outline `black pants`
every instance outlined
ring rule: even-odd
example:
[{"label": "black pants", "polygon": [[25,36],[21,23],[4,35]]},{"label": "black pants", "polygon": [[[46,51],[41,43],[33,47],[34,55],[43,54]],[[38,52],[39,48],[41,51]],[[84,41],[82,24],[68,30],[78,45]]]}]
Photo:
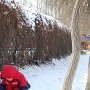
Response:
[{"label": "black pants", "polygon": [[4,90],[2,84],[0,84],[0,90]]},{"label": "black pants", "polygon": [[[29,83],[27,82],[28,85],[25,87],[21,87],[20,90],[27,90],[31,87]],[[1,84],[0,85],[0,90],[5,90],[5,86]]]}]

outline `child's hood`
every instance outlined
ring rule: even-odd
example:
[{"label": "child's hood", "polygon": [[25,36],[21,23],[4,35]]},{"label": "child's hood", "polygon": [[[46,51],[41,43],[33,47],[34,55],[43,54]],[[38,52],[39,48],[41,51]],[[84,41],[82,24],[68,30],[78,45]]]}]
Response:
[{"label": "child's hood", "polygon": [[14,66],[10,65],[5,65],[2,69],[1,73],[1,77],[4,78],[10,78],[17,79],[18,77],[18,72]]}]

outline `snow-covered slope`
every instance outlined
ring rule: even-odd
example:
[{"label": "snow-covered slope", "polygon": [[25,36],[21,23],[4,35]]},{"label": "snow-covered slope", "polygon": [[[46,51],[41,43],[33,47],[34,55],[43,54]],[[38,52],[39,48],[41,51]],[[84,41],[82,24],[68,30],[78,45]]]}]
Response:
[{"label": "snow-covered slope", "polygon": [[[24,70],[20,69],[20,71],[24,74],[31,85],[31,89],[29,90],[37,90],[35,89],[40,90],[62,90],[62,87],[64,79],[65,76],[68,68],[70,57],[65,58],[67,59],[61,59],[60,61],[56,60],[55,61],[54,59],[52,64],[44,65],[39,66],[41,67],[35,66],[27,67],[26,66]],[[73,89],[71,90],[85,90],[85,87],[87,79],[88,62],[89,58],[89,54],[85,55],[81,55],[80,58],[80,59],[77,71],[76,72],[76,73],[73,84]]]}]

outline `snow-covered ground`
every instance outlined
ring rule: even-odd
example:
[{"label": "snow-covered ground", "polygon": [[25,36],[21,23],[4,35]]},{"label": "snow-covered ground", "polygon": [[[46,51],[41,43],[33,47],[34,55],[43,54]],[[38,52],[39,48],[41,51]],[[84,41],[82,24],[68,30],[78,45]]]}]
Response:
[{"label": "snow-covered ground", "polygon": [[[21,69],[20,71],[24,74],[31,85],[31,86],[30,90],[62,90],[62,87],[64,79],[65,76],[69,65],[70,56],[65,59],[57,60],[53,60],[53,63],[52,64],[42,65],[40,67],[38,66],[25,67],[25,69],[23,70]],[[72,90],[85,90],[85,87],[87,79],[88,66],[88,62],[90,53],[89,53],[85,55],[81,55],[80,58],[80,59],[76,73],[73,84],[73,86]]]}]

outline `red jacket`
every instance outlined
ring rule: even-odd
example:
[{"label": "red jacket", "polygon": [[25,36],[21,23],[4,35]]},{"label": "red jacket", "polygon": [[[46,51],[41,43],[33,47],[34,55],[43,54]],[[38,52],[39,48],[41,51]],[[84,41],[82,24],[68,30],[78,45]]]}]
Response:
[{"label": "red jacket", "polygon": [[[2,69],[1,74],[2,79],[3,77],[2,84],[3,86],[4,84],[6,88],[4,89],[7,90],[22,90],[18,88],[27,86],[27,82],[23,74],[21,73],[17,70],[16,69],[16,68],[11,65],[5,65]],[[14,80],[10,81],[9,81],[5,78],[11,78]]]}]

